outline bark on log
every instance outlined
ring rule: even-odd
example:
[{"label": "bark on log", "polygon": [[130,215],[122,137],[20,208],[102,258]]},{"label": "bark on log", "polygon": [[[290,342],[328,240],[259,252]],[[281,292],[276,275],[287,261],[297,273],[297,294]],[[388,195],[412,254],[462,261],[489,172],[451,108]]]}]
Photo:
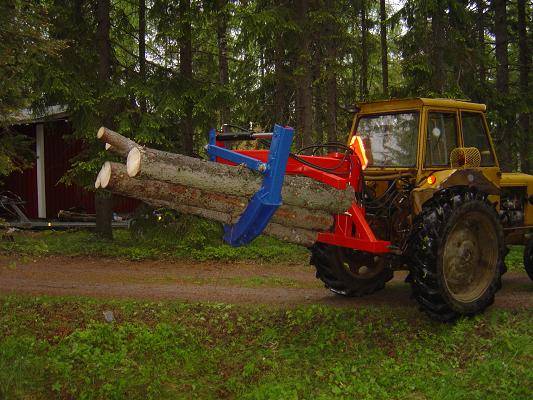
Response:
[{"label": "bark on log", "polygon": [[[181,202],[177,199],[170,201],[159,198],[150,197],[150,195],[157,195],[157,193],[146,193],[143,189],[149,181],[135,179],[128,176],[123,165],[116,163],[106,162],[100,174],[102,187],[115,193],[137,198],[142,201],[155,207],[163,207],[170,208],[182,213],[195,215],[228,224],[232,224],[238,221],[239,216],[235,214],[234,210],[229,207],[227,212],[220,211],[194,206]],[[317,231],[295,227],[285,226],[277,223],[271,222],[265,229],[263,233],[267,235],[276,237],[287,242],[309,247],[315,243],[317,235]]]},{"label": "bark on log", "polygon": [[[287,242],[309,247],[313,245],[316,242],[317,232],[299,228],[292,227],[288,227],[274,223],[269,223],[262,233],[272,236]],[[191,214],[228,224],[232,224],[236,222],[236,218],[224,213],[185,205],[179,205],[160,200],[146,198],[148,199],[140,199],[144,202],[155,207],[161,207],[172,208],[179,212],[186,214]]]},{"label": "bark on log", "polygon": [[126,157],[130,150],[135,147],[141,147],[140,145],[128,138],[105,127],[101,127],[97,133],[97,138],[102,141],[106,143],[106,150],[111,151],[121,156]]},{"label": "bark on log", "polygon": [[[130,197],[158,199],[172,204],[172,208],[181,205],[187,205],[223,213],[235,218],[240,216],[248,203],[248,199],[242,197],[210,192],[191,187],[148,179],[141,180],[129,177],[124,166],[118,163],[106,162],[99,175],[101,187],[118,194]],[[329,230],[333,226],[334,220],[332,215],[322,211],[314,211],[287,205],[281,205],[272,218],[272,222],[287,226],[319,231]]]},{"label": "bark on log", "polygon": [[[134,147],[129,152],[127,162],[127,171],[129,176],[156,180],[198,188],[207,192],[214,192],[250,198],[260,187],[262,183],[261,175],[244,167],[226,165],[176,154],[139,147]],[[339,190],[308,178],[289,175],[285,177],[282,193],[283,203],[307,209],[322,210],[333,214],[345,212],[352,203],[354,196],[353,188],[349,187],[345,190]]]}]

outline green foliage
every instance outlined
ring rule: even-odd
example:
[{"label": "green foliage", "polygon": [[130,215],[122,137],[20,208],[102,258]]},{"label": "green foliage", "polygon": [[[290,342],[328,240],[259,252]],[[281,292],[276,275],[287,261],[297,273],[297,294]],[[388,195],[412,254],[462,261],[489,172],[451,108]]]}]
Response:
[{"label": "green foliage", "polygon": [[20,172],[31,165],[30,158],[31,160],[32,153],[30,149],[31,141],[28,137],[14,133],[7,129],[0,132],[0,179],[7,176],[16,171]]},{"label": "green foliage", "polygon": [[63,46],[62,42],[49,38],[45,33],[49,23],[46,8],[38,2],[31,2],[16,0],[5,0],[0,3],[0,141],[0,179],[30,166],[31,153],[30,146],[32,142],[26,137],[15,133],[7,128],[12,121],[21,116],[21,110],[29,106],[41,95],[35,89],[40,79],[39,69],[47,64],[47,58],[56,55]]},{"label": "green foliage", "polygon": [[[74,397],[87,398],[121,399],[125,396],[131,398],[156,399],[169,396],[170,391],[165,384],[170,381],[173,368],[186,369],[195,346],[195,338],[184,328],[176,325],[158,324],[152,330],[142,325],[127,323],[116,326],[102,323],[92,323],[84,329],[74,332],[50,353],[50,374],[54,381],[51,388],[58,393],[68,393]],[[87,388],[91,388],[89,393]]]},{"label": "green foliage", "polygon": [[0,127],[6,126],[24,107],[28,107],[39,94],[34,91],[39,79],[39,68],[47,64],[47,56],[55,56],[62,46],[62,42],[47,37],[46,32],[49,22],[46,7],[38,2],[32,2],[17,0],[5,0],[0,3],[0,74],[2,81],[0,88]]},{"label": "green foliage", "polygon": [[[308,11],[301,11],[301,2],[273,2],[268,0],[207,2],[191,0],[187,13],[181,13],[180,2],[146,1],[146,72],[141,75],[139,57],[139,3],[125,0],[111,1],[110,19],[111,77],[105,83],[98,76],[97,8],[92,2],[54,0],[39,2],[3,1],[0,11],[0,74],[5,77],[0,94],[0,119],[26,105],[36,109],[55,104],[66,105],[77,137],[86,141],[85,152],[74,159],[72,172],[63,179],[88,185],[92,183],[104,157],[101,144],[95,143],[94,132],[103,122],[143,144],[179,153],[183,144],[182,120],[187,113],[187,104],[193,103],[194,147],[201,154],[208,130],[220,122],[223,109],[230,112],[227,122],[247,125],[250,121],[267,130],[275,123],[289,124],[301,132],[303,111],[298,96],[301,77],[307,68],[311,71],[312,99],[312,141],[324,141],[330,121],[327,92],[332,89],[336,106],[336,138],[342,141],[350,128],[351,114],[342,112],[345,106],[363,98],[362,81],[368,81],[369,100],[385,97],[381,84],[380,1],[308,1]],[[501,128],[494,136],[502,154],[521,153],[509,162],[514,169],[519,161],[527,169],[529,128],[525,125],[518,126],[517,113],[531,114],[531,90],[524,90],[517,68],[521,49],[517,39],[517,1],[507,5],[510,67],[510,93],[501,93],[495,89],[497,60],[494,55],[494,13],[491,1],[406,0],[402,2],[386,2],[390,93],[391,97],[430,96],[467,98],[488,103],[491,126]],[[180,50],[183,46],[183,26],[191,23],[193,79],[185,78],[180,69]],[[228,64],[229,82],[221,82],[219,57],[223,57],[219,30],[222,19],[225,23],[225,57]],[[13,168],[12,152],[3,153],[0,147],[0,174]],[[363,50],[362,6],[367,18],[366,46]],[[302,37],[310,39],[309,49],[302,51]],[[526,1],[526,20],[530,21],[531,5]],[[363,53],[368,56],[368,69],[362,66]],[[531,29],[529,25],[525,30],[531,47]]]},{"label": "green foliage", "polygon": [[[532,315],[530,311],[509,311],[493,310],[480,317],[461,320],[453,325],[438,324],[421,318],[416,309],[367,307],[357,309],[310,306],[287,310],[231,306],[220,304],[186,304],[174,302],[97,301],[93,300],[11,296],[0,298],[0,359],[12,367],[0,370],[0,387],[5,398],[31,398],[71,397],[88,399],[201,398],[296,399],[360,398],[525,399],[530,398],[530,384],[533,378],[529,365],[533,352],[531,337]],[[102,310],[113,310],[116,322],[103,324]]]}]

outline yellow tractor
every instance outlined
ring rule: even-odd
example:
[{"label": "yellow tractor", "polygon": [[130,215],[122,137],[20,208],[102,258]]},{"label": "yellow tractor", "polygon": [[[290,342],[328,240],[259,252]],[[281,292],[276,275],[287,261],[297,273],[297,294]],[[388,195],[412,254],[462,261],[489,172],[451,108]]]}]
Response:
[{"label": "yellow tractor", "polygon": [[332,292],[349,297],[369,294],[383,288],[395,270],[407,269],[414,297],[429,316],[442,321],[450,321],[461,315],[475,315],[493,303],[495,294],[501,288],[501,276],[506,270],[504,260],[508,244],[525,244],[524,263],[529,276],[533,279],[533,176],[521,173],[501,173],[485,117],[486,105],[447,99],[416,98],[359,104],[349,141],[352,146],[357,141],[361,144],[364,172],[364,183],[360,201],[364,206],[365,218],[378,239],[390,241],[390,253],[380,254],[321,243],[313,245],[311,263],[317,268],[317,275]]}]

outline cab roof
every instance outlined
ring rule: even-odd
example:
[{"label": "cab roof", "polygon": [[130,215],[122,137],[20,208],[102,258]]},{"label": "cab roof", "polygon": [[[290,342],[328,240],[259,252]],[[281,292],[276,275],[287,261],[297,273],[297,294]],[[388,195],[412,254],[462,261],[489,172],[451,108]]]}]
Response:
[{"label": "cab roof", "polygon": [[464,100],[459,100],[439,98],[412,98],[410,99],[394,99],[361,103],[356,104],[361,109],[360,113],[374,113],[379,112],[412,109],[418,109],[424,106],[439,108],[449,108],[476,111],[486,111],[486,105],[478,103],[475,103]]}]

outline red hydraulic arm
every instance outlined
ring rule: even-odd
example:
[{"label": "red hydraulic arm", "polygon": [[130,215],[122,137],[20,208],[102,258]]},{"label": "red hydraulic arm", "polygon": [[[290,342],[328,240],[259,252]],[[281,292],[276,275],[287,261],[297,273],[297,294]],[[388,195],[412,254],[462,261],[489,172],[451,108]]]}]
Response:
[{"label": "red hydraulic arm", "polygon": [[[286,168],[286,174],[293,175],[303,175],[343,191],[348,186],[352,186],[357,192],[361,192],[361,182],[363,170],[362,163],[366,168],[366,161],[360,159],[362,153],[360,148],[354,148],[354,152],[347,157],[342,153],[331,153],[326,156],[310,156],[298,155],[298,158],[324,169],[334,170],[334,172],[328,172],[309,166],[294,158],[289,158]],[[345,213],[335,215],[335,225],[332,232],[322,232],[317,234],[317,242],[355,249],[372,253],[390,253],[390,242],[377,239],[366,219],[364,207],[355,200]],[[233,150],[236,152],[264,162],[268,159],[268,150]],[[234,163],[217,157],[216,162],[234,165]],[[352,141],[351,147],[361,146],[360,142]],[[223,142],[217,142],[218,146],[223,146]]]}]

